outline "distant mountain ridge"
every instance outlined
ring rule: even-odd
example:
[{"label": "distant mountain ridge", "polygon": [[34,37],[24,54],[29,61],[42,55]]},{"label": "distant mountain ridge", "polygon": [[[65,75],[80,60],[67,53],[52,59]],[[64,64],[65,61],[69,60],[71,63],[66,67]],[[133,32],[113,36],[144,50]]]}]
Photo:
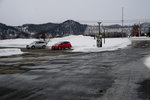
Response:
[{"label": "distant mountain ridge", "polygon": [[18,38],[22,38],[37,37],[41,36],[43,34],[51,35],[52,37],[59,36],[72,35],[70,34],[75,35],[83,34],[87,26],[88,25],[81,24],[78,22],[72,20],[68,20],[62,23],[53,23],[37,24],[25,24],[21,26],[8,26],[4,24],[0,23],[0,39]]},{"label": "distant mountain ridge", "polygon": [[142,23],[141,25],[143,28],[147,28],[150,27],[150,22],[144,22],[146,23]]},{"label": "distant mountain ridge", "polygon": [[18,30],[19,29],[13,26],[8,26],[4,24],[0,23],[0,39],[5,39],[14,38],[21,37],[22,34],[24,37],[28,37],[28,34],[22,31]]},{"label": "distant mountain ridge", "polygon": [[[97,31],[98,33],[98,30],[94,28],[89,29],[88,26],[90,25],[81,24],[78,22],[72,20],[68,20],[61,23],[53,23],[37,24],[25,24],[21,26],[9,26],[2,23],[0,23],[0,39],[4,39],[19,38],[38,38],[42,36],[44,34],[46,34],[46,36],[53,37],[63,36],[70,35],[78,35],[82,34],[86,35],[86,33],[90,32],[91,33],[93,31]],[[110,29],[116,29],[114,30],[116,31],[122,28],[122,26],[118,24],[113,24],[115,25],[103,26],[111,31],[113,31]],[[150,26],[150,22],[144,22],[146,23],[141,23],[141,27],[144,28],[149,28]],[[124,28],[129,28],[129,32],[130,31],[132,30],[132,26],[124,26]],[[115,33],[114,31],[111,33]],[[87,31],[88,29],[88,32]]]}]

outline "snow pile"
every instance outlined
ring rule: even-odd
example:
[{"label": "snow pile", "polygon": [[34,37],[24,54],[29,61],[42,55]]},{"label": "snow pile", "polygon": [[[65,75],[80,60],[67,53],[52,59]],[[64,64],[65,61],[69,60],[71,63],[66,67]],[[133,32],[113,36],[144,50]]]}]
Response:
[{"label": "snow pile", "polygon": [[51,40],[48,44],[50,46],[51,46],[56,43],[58,42],[65,41],[70,41],[73,47],[73,52],[93,52],[106,51],[115,50],[119,48],[123,48],[129,46],[127,45],[131,44],[131,41],[127,38],[106,38],[105,43],[104,45],[104,39],[103,42],[103,46],[102,48],[98,48],[96,44],[96,39],[92,38],[94,37],[87,36],[83,36],[81,35],[77,36],[71,35],[72,36],[68,36],[63,38],[55,38]]},{"label": "snow pile", "polygon": [[144,63],[149,69],[150,67],[150,56],[148,57],[147,57]]},{"label": "snow pile", "polygon": [[34,41],[37,41],[37,39],[8,39],[6,40],[0,40],[0,47],[18,47],[22,48],[26,47],[27,44],[29,44]]},{"label": "snow pile", "polygon": [[9,56],[14,55],[23,54],[23,53],[20,49],[16,48],[8,48],[6,49],[0,49],[0,56]]}]

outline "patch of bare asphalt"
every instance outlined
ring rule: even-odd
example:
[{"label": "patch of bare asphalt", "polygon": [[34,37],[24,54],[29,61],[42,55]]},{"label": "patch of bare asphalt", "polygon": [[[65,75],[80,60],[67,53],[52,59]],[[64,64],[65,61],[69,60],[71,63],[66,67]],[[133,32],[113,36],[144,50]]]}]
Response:
[{"label": "patch of bare asphalt", "polygon": [[4,87],[0,87],[0,97],[1,97],[7,94],[14,92],[16,90]]},{"label": "patch of bare asphalt", "polygon": [[145,100],[150,100],[150,79],[148,79],[143,81],[137,84],[141,85],[140,86],[138,89],[138,91],[139,97],[144,99]]}]

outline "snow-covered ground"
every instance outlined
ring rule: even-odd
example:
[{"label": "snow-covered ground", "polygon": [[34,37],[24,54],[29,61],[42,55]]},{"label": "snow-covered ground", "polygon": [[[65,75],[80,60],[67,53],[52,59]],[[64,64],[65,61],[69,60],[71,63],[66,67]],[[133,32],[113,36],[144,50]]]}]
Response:
[{"label": "snow-covered ground", "polygon": [[29,44],[34,41],[37,41],[37,39],[9,39],[5,40],[0,40],[0,47],[12,47],[25,48],[27,44]]},{"label": "snow-covered ground", "polygon": [[149,68],[150,68],[150,56],[146,58],[144,64]]},{"label": "snow-covered ground", "polygon": [[[96,39],[92,38],[94,37],[79,35],[70,35],[72,36],[68,36],[61,38],[56,38],[50,39],[52,40],[48,43],[47,47],[48,46],[50,49],[52,45],[58,42],[65,41],[70,41],[73,47],[72,53],[73,52],[93,52],[108,51],[115,50],[117,49],[126,47],[131,44],[131,41],[127,38],[106,38],[105,43],[104,45],[104,39],[103,42],[103,46],[102,48],[98,48],[96,45]],[[21,48],[25,48],[27,44],[29,44],[34,41],[37,41],[37,39],[9,39],[7,40],[0,40],[0,47],[10,47]],[[5,50],[0,49],[1,50],[0,55],[1,56],[5,54],[3,53],[4,51],[7,56],[9,53],[9,56],[11,51],[12,53],[13,55],[13,53],[18,51],[18,54],[23,53],[19,50],[21,49],[16,49],[12,50],[14,49],[8,50],[10,49]],[[8,52],[8,53],[5,52],[9,51]]]},{"label": "snow-covered ground", "polygon": [[7,56],[14,55],[23,54],[23,53],[20,49],[16,48],[8,48],[6,49],[0,49],[0,56]]}]

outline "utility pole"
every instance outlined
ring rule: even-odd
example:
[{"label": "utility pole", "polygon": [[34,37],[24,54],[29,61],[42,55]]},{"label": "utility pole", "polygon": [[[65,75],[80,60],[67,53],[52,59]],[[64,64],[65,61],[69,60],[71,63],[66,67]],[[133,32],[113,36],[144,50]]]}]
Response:
[{"label": "utility pole", "polygon": [[124,7],[122,7],[122,36],[123,38],[123,34],[124,22]]},{"label": "utility pole", "polygon": [[139,38],[141,35],[141,25],[139,21]]},{"label": "utility pole", "polygon": [[100,24],[103,22],[98,22],[99,28],[99,34],[97,36],[97,47],[102,47],[102,37],[100,28]]}]

